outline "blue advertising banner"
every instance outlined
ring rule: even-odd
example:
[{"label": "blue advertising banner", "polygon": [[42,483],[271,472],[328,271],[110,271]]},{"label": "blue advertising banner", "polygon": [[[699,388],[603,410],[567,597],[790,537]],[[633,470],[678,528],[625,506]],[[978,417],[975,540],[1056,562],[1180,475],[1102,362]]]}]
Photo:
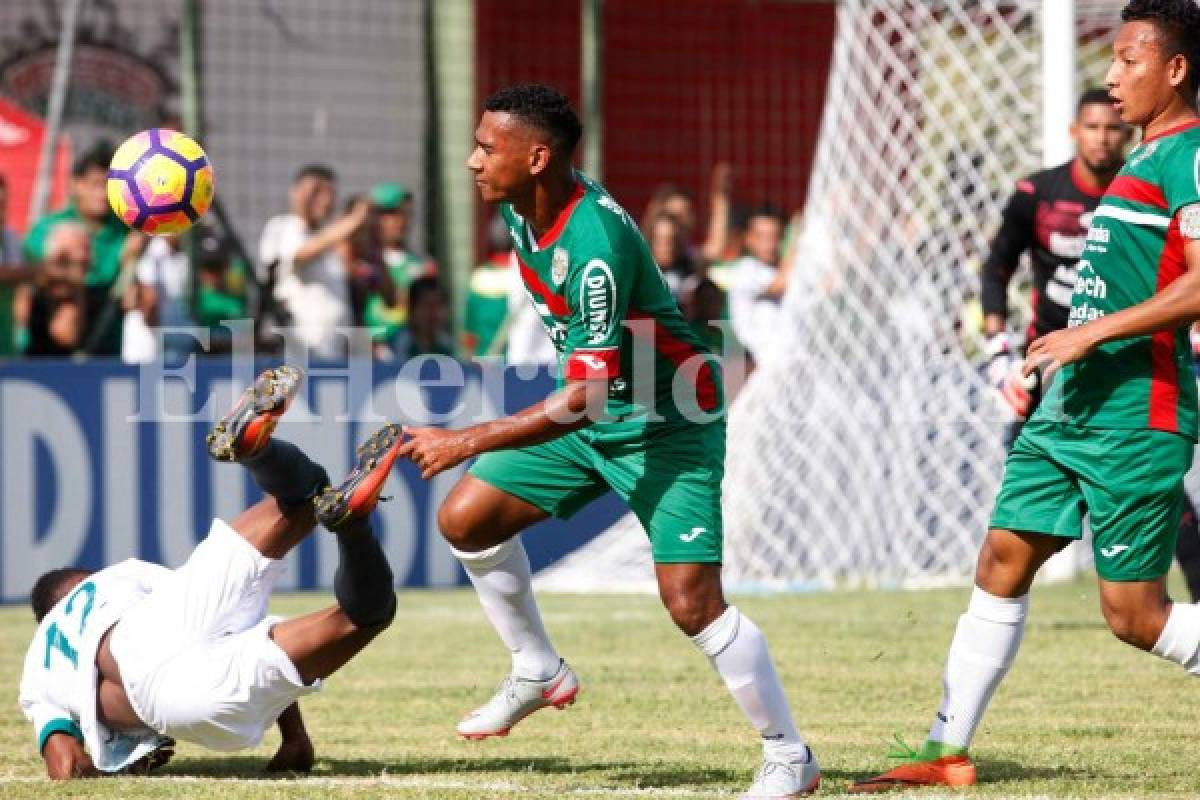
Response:
[{"label": "blue advertising banner", "polygon": [[[0,363],[0,602],[22,601],[41,572],[70,564],[95,569],[133,556],[175,567],[182,563],[216,517],[229,520],[262,496],[242,467],[209,460],[204,436],[261,366],[228,359],[200,359],[177,370],[132,367],[116,363],[48,360]],[[306,387],[274,434],[300,446],[337,480],[351,468],[354,447],[385,422],[458,428],[527,407],[554,389],[548,371],[419,359],[400,366],[364,362],[331,368],[310,367]],[[392,499],[380,505],[374,524],[401,587],[437,587],[467,582],[436,527],[437,507],[466,468],[466,464],[424,482],[411,462],[399,462],[383,492]],[[568,522],[550,520],[532,528],[524,538],[535,571],[588,541],[620,516],[624,506],[610,493]],[[329,588],[338,561],[335,539],[320,528],[290,555],[282,589]]]}]

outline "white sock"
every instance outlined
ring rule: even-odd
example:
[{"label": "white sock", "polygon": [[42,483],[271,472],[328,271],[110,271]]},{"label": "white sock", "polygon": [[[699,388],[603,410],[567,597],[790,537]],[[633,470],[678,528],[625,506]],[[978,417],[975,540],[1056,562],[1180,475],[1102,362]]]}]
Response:
[{"label": "white sock", "polygon": [[1154,654],[1183,666],[1189,674],[1200,676],[1200,606],[1192,604],[1174,603],[1162,632],[1152,650]]},{"label": "white sock", "polygon": [[1014,599],[996,597],[975,586],[967,611],[960,618],[947,660],[944,675],[944,695],[929,734],[929,740],[967,749],[993,694],[1014,660],[1023,636],[1029,603],[1028,594]]},{"label": "white sock", "polygon": [[476,590],[485,614],[512,655],[513,674],[532,680],[543,680],[552,677],[559,670],[560,659],[545,631],[531,585],[531,570],[526,552],[519,538],[515,537],[490,549],[474,553],[452,550],[465,569]]},{"label": "white sock", "polygon": [[765,637],[755,624],[730,605],[724,613],[691,639],[708,657],[743,712],[763,738],[764,750],[768,760],[803,762],[809,758],[808,748],[796,729],[784,692],[770,657]]}]

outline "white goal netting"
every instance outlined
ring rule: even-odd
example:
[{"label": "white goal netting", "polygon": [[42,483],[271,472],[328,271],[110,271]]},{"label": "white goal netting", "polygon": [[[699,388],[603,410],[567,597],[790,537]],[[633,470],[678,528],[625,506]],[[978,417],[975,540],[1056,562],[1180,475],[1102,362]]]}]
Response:
[{"label": "white goal netting", "polygon": [[[726,492],[726,579],[735,586],[783,589],[861,584],[908,585],[964,581],[971,572],[1003,468],[1005,419],[979,373],[978,270],[1015,180],[1042,167],[1042,2],[1031,0],[841,0],[832,66],[805,216],[803,244],[787,295],[778,351],[755,373],[730,412]],[[625,586],[649,579],[648,547],[636,525],[624,524],[541,577],[543,588]],[[1076,89],[1101,83],[1121,5],[1120,0],[1076,0]]]}]

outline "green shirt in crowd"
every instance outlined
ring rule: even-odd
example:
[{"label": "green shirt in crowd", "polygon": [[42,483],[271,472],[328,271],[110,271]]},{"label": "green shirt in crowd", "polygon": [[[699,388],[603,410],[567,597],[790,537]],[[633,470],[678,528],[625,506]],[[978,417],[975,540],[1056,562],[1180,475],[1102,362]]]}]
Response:
[{"label": "green shirt in crowd", "polygon": [[507,316],[508,308],[511,265],[509,253],[501,253],[495,255],[487,262],[476,267],[472,272],[466,305],[464,349],[466,353],[479,356],[486,355]]},{"label": "green shirt in crowd", "polygon": [[[129,229],[111,212],[91,236],[92,262],[85,279],[86,286],[108,287],[112,285],[120,272],[120,257],[122,248]],[[43,216],[34,224],[25,240],[24,249],[26,262],[35,263],[44,261],[46,244],[50,233],[57,224],[64,222],[86,223],[73,204],[69,204],[63,209]]]},{"label": "green shirt in crowd", "polygon": [[364,324],[372,329],[374,338],[381,341],[389,341],[407,324],[407,296],[408,288],[414,280],[423,276],[436,274],[436,270],[429,260],[407,250],[397,250],[384,253],[384,260],[396,288],[398,296],[397,306],[389,307],[379,293],[372,293],[367,299],[364,310]]}]

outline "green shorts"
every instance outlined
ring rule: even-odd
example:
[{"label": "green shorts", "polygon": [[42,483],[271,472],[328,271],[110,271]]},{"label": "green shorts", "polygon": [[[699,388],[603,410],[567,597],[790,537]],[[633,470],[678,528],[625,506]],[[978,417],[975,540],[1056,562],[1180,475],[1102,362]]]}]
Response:
[{"label": "green shorts", "polygon": [[1089,513],[1098,576],[1109,581],[1144,581],[1158,579],[1167,573],[1173,560],[1184,499],[1183,480],[1192,463],[1193,441],[1183,435],[1148,429],[1090,429],[1035,418],[1025,425],[1008,456],[1004,475],[991,520],[991,527],[1077,539],[1081,538],[1083,514]]},{"label": "green shorts", "polygon": [[648,533],[655,563],[721,563],[723,540],[721,505],[721,484],[724,472],[725,426],[723,419],[706,424],[682,426],[635,443],[611,444],[592,442],[581,430],[537,446],[484,453],[469,471],[474,476],[556,517],[566,519],[611,489],[627,503]]}]

